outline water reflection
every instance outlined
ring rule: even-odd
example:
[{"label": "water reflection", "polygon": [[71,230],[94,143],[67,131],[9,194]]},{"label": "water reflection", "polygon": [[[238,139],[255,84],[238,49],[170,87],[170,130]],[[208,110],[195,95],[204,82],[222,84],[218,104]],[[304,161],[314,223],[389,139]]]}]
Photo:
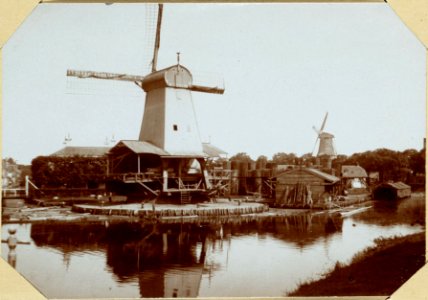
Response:
[{"label": "water reflection", "polygon": [[[319,278],[334,266],[337,261],[347,264],[355,253],[373,245],[373,240],[379,237],[387,237],[421,231],[422,227],[415,222],[421,218],[414,203],[399,202],[393,207],[377,205],[372,209],[351,218],[343,219],[333,214],[316,213],[277,217],[251,217],[228,219],[214,219],[191,223],[179,222],[170,224],[153,222],[139,223],[124,223],[112,222],[86,223],[54,222],[18,226],[18,232],[24,240],[32,239],[33,244],[18,249],[17,254],[20,264],[16,268],[49,297],[59,298],[64,297],[178,297],[283,296],[298,286],[300,282]],[[4,236],[9,225],[3,225],[2,230]],[[60,282],[72,282],[65,285]]]},{"label": "water reflection", "polygon": [[425,196],[422,194],[411,197],[411,199],[403,199],[391,201],[373,201],[373,209],[366,212],[366,213],[358,215],[355,218],[360,221],[367,223],[373,223],[385,226],[396,224],[425,225]]},{"label": "water reflection", "polygon": [[173,224],[151,223],[97,223],[87,224],[63,222],[54,222],[33,224],[31,228],[31,237],[37,247],[52,247],[63,253],[64,264],[68,266],[70,262],[70,255],[93,251],[101,251],[105,253],[108,270],[115,275],[117,282],[121,283],[132,282],[134,278],[138,278],[141,297],[197,297],[203,273],[211,275],[221,269],[221,264],[214,260],[207,260],[207,251],[223,253],[223,243],[227,241],[229,249],[233,237],[257,236],[258,240],[269,236],[293,244],[295,248],[301,249],[321,238],[341,230],[342,219],[326,215],[317,215],[303,214],[297,216],[262,218],[246,218],[230,220],[214,220],[204,223],[181,223]]},{"label": "water reflection", "polygon": [[16,229],[12,227],[8,229],[9,236],[8,236],[7,240],[5,240],[8,246],[8,256],[7,260],[10,265],[14,268],[16,267],[16,247],[18,243],[17,237],[15,236],[16,230]]}]

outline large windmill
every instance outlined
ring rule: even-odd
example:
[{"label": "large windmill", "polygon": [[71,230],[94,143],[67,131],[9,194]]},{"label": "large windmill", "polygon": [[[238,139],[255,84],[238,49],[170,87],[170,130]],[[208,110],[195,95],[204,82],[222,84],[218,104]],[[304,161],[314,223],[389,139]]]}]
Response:
[{"label": "large windmill", "polygon": [[322,168],[331,169],[331,164],[332,160],[336,158],[337,154],[335,148],[333,138],[334,140],[334,135],[330,133],[324,131],[328,115],[328,111],[325,116],[321,125],[320,129],[317,129],[314,125],[313,128],[317,134],[314,150],[319,141],[318,151],[316,156],[317,160],[317,165],[321,164]]},{"label": "large windmill", "polygon": [[222,83],[213,86],[197,85],[193,83],[193,77],[190,71],[180,64],[180,53],[177,53],[177,64],[161,70],[156,70],[157,60],[160,43],[160,33],[162,18],[163,5],[159,4],[151,73],[145,76],[101,72],[68,70],[66,75],[81,78],[91,78],[126,81],[134,82],[146,92],[146,99],[139,139],[134,141],[119,141],[117,145],[111,149],[109,160],[109,172],[115,175],[122,174],[122,182],[139,184],[150,194],[157,196],[177,194],[181,196],[181,202],[189,202],[191,193],[206,193],[211,187],[205,167],[205,160],[207,155],[203,148],[210,146],[201,142],[197,125],[197,121],[193,105],[192,91],[221,94],[225,93]]}]

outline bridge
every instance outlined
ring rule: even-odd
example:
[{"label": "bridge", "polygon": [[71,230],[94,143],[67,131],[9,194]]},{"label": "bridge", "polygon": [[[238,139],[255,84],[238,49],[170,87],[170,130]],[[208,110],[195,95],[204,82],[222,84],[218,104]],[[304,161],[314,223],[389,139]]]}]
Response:
[{"label": "bridge", "polygon": [[2,191],[2,199],[24,199],[29,197],[27,190],[24,188],[3,188]]},{"label": "bridge", "polygon": [[26,176],[25,179],[25,187],[11,188],[2,188],[2,198],[3,200],[8,199],[27,199],[31,197],[31,192],[35,190],[39,190],[39,189],[35,184],[31,182],[28,176]]}]

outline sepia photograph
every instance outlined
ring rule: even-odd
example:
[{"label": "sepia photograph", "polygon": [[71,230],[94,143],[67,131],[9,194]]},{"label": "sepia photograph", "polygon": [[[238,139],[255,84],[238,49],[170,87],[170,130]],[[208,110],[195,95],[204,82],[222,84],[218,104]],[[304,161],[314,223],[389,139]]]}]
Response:
[{"label": "sepia photograph", "polygon": [[39,3],[2,46],[2,159],[1,258],[46,298],[64,299],[95,298],[155,298],[361,296],[390,296],[424,266],[426,259],[425,165],[426,139],[427,51],[423,43],[386,2],[318,3]]}]

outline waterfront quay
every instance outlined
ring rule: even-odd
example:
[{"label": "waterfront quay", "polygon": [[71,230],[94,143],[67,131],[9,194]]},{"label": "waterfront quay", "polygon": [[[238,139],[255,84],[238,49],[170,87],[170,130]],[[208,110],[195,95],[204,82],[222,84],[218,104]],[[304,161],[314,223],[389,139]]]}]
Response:
[{"label": "waterfront quay", "polygon": [[371,206],[372,201],[361,202],[353,205],[326,210],[308,209],[278,208],[273,208],[264,203],[256,202],[246,202],[245,198],[231,199],[225,198],[214,201],[192,204],[176,204],[156,203],[152,202],[142,203],[100,204],[101,203],[83,204],[75,204],[71,206],[52,206],[42,207],[34,206],[8,207],[3,207],[2,223],[32,223],[50,221],[78,221],[117,220],[133,222],[141,220],[155,220],[163,222],[169,222],[178,220],[188,222],[202,222],[212,219],[224,218],[231,219],[241,219],[246,217],[257,218],[280,216],[288,216],[304,214],[332,214],[344,216],[350,214],[357,213],[361,210]]},{"label": "waterfront quay", "polygon": [[158,218],[179,217],[232,216],[255,214],[266,212],[270,209],[267,205],[260,203],[243,203],[239,201],[225,201],[219,202],[180,205],[176,204],[157,204],[151,203],[135,204],[126,204],[102,206],[84,204],[72,206],[72,212],[83,213],[89,213],[95,215],[137,216],[142,217],[154,217]]}]

